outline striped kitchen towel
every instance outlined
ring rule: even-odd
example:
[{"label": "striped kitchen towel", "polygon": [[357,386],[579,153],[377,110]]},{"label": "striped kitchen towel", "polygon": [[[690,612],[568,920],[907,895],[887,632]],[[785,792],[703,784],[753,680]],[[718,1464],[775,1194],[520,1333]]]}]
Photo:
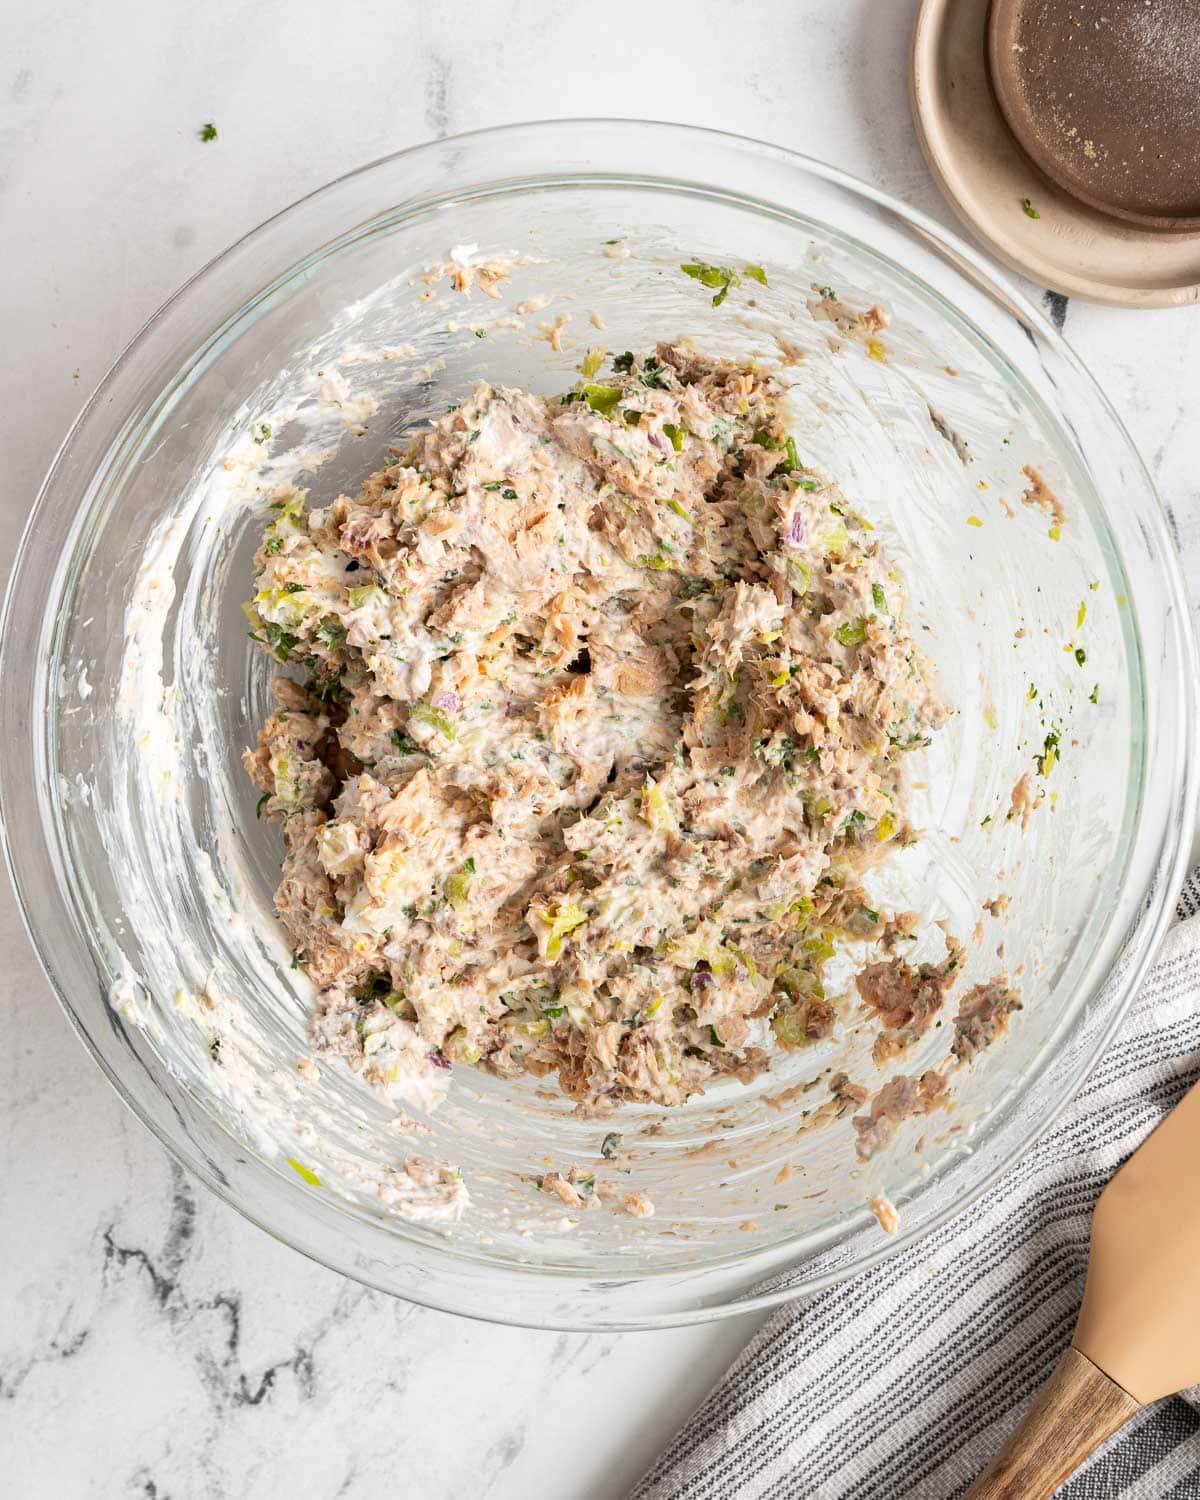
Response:
[{"label": "striped kitchen towel", "polygon": [[[1092,1206],[1115,1169],[1200,1075],[1200,872],[1193,872],[1180,899],[1179,916],[1121,1031],[1072,1104],[1035,1148],[971,1209],[871,1271],[773,1314],[635,1491],[634,1500],[946,1500],[961,1493],[995,1452],[1070,1340],[1084,1286]],[[1200,1415],[1192,1393],[1143,1410],[1062,1488],[1064,1500],[1200,1498]]]}]

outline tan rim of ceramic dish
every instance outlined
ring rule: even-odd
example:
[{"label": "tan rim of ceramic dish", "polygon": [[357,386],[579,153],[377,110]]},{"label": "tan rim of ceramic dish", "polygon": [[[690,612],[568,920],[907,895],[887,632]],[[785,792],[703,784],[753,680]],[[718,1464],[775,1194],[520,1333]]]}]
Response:
[{"label": "tan rim of ceramic dish", "polygon": [[1041,174],[1017,144],[997,104],[989,73],[987,42],[989,0],[923,0],[916,23],[911,73],[913,112],[919,139],[929,167],[955,213],[997,257],[1038,284],[1064,294],[1120,306],[1148,308],[1184,305],[1200,301],[1200,231],[1172,234],[1119,221],[1077,200]]}]

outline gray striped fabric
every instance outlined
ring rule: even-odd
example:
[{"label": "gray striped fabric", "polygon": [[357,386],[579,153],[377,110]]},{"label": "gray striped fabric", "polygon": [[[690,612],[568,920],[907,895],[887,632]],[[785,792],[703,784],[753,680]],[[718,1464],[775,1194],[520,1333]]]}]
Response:
[{"label": "gray striped fabric", "polygon": [[[1123,1029],[1070,1108],[1022,1162],[967,1212],[867,1274],[773,1315],[635,1491],[634,1500],[943,1500],[959,1494],[997,1448],[1070,1339],[1082,1291],[1093,1202],[1115,1169],[1200,1074],[1200,872],[1194,872],[1180,897],[1179,917]],[[1066,1500],[1200,1498],[1200,1415],[1188,1395],[1144,1410],[1060,1491]]]}]

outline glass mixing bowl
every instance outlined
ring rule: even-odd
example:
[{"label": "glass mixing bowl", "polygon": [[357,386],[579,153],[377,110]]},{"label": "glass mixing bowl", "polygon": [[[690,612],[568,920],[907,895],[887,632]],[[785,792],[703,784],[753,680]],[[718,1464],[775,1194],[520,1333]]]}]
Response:
[{"label": "glass mixing bowl", "polygon": [[[1111,1036],[1167,919],[1193,825],[1194,662],[1177,566],[1149,479],[1113,412],[1063,342],[973,251],[934,224],[835,171],[769,145],[681,127],[609,120],[508,127],[420,147],[359,170],[277,216],[210,264],[158,313],[109,373],[66,440],[40,495],[15,565],[3,629],[3,805],[9,858],[32,936],[59,997],[114,1085],[172,1152],[223,1198],[274,1235],[354,1278],[410,1299],[491,1319],[590,1329],[663,1325],[767,1306],[864,1268],[970,1202],[1045,1126]],[[857,1162],[848,1118],[810,1130],[837,1067],[875,1088],[870,1026],[851,1007],[838,1037],[786,1056],[750,1086],[728,1081],[672,1112],[627,1105],[605,1120],[583,1119],[546,1083],[454,1069],[445,1105],[397,1130],[396,1106],[328,1064],[315,1085],[296,1073],[311,996],[271,912],[281,845],[239,763],[266,710],[270,664],[249,642],[242,612],[271,483],[299,479],[316,505],[356,486],[398,438],[485,378],[553,393],[572,384],[587,346],[637,350],[683,334],[706,350],[781,362],[797,442],[873,521],[907,575],[915,621],[959,713],[914,762],[914,821],[927,832],[876,877],[879,899],[947,923],[969,946],[963,987],[1006,968],[1025,999],[1007,1037],[954,1077],[954,1108],[910,1124],[868,1165]],[[473,1204],[458,1224],[411,1221],[387,1207],[389,1168],[414,1153],[459,1165]],[[635,1220],[599,1207],[572,1215],[533,1181],[551,1166],[587,1170],[653,1199],[654,1217]],[[420,280],[422,269],[465,247],[513,261],[495,299]],[[814,316],[824,285],[858,308],[880,303],[892,320],[872,347]],[[718,306],[680,262],[764,266],[768,285],[747,278]],[[950,1027],[932,1029],[902,1064],[910,1074],[946,1060]],[[1013,785],[1028,771],[1045,797],[1025,826],[1007,817]],[[1063,504],[1062,522],[1021,500],[1036,469]],[[886,1238],[866,1208],[878,1192],[897,1205],[902,1231]]]}]

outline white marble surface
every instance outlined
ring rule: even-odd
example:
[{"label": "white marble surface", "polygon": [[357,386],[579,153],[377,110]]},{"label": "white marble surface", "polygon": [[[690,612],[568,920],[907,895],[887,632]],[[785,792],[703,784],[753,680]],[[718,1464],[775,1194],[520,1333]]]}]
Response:
[{"label": "white marble surface", "polygon": [[[391,0],[336,6],[281,0],[89,4],[63,0],[10,17],[0,59],[0,418],[4,536],[14,536],[55,447],[90,387],[152,309],[210,256],[278,208],[350,167],[428,136],[517,119],[585,113],[670,117],[770,138],[828,159],[945,218],[908,123],[904,55],[916,0],[663,0],[630,13],[530,0],[467,7]],[[425,1500],[620,1496],[750,1333],[747,1322],[655,1335],[577,1337],[489,1328],[393,1302],[342,1280],[271,1241],[190,1183],[120,1105],[71,1034],[31,954],[6,891],[0,909],[0,1493],[31,1500],[77,1497],[420,1497]],[[1152,465],[1200,584],[1200,313],[1122,313],[1070,304],[1066,332],[1101,380]],[[197,126],[215,120],[219,142],[199,145]]]}]

